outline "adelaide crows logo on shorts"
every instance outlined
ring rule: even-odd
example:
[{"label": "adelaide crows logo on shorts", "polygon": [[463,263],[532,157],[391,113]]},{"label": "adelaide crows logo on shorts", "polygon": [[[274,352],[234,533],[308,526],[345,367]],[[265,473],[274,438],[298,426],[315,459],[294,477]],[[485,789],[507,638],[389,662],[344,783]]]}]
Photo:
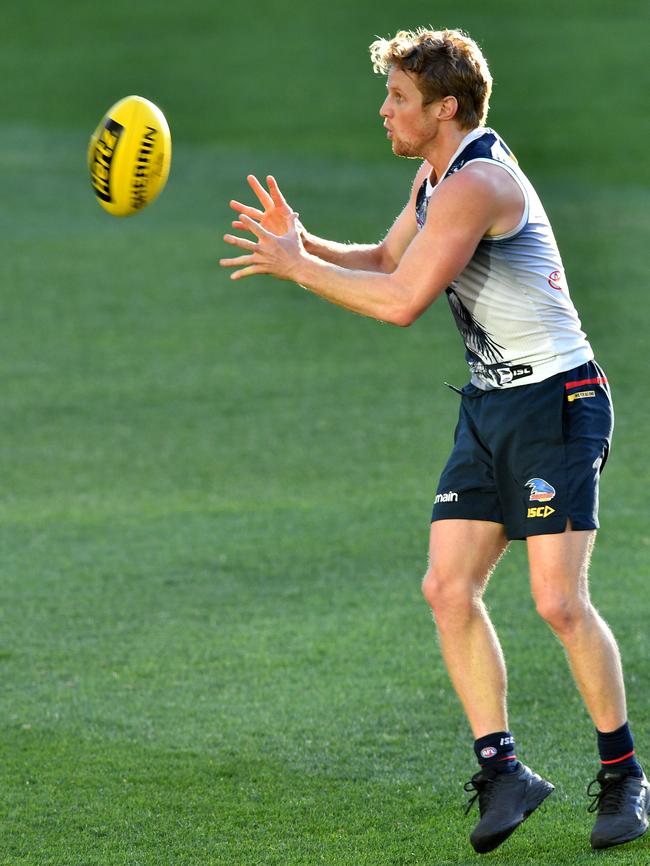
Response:
[{"label": "adelaide crows logo on shorts", "polygon": [[544,480],[540,478],[533,478],[526,482],[525,486],[531,488],[530,501],[547,502],[553,499],[556,495],[556,491],[554,487]]}]

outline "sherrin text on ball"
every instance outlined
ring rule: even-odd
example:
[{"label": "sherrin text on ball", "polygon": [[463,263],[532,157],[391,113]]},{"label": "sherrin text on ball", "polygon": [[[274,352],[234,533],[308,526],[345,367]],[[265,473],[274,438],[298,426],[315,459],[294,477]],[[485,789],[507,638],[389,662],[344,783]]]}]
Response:
[{"label": "sherrin text on ball", "polygon": [[110,108],[91,137],[88,152],[88,163],[92,185],[99,203],[110,214],[121,217],[137,213],[153,201],[164,188],[169,174],[171,159],[171,135],[165,116],[155,104],[141,96],[131,95],[120,100]]}]

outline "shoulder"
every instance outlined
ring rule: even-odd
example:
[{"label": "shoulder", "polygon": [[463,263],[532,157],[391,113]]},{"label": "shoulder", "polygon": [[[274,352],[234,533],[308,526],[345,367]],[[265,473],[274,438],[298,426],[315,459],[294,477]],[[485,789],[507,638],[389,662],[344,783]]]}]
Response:
[{"label": "shoulder", "polygon": [[504,184],[508,186],[512,183],[511,175],[503,163],[496,161],[473,160],[469,162],[460,170],[446,179],[446,183],[454,182],[458,188],[474,189],[478,191],[482,191],[487,194],[491,192],[497,194],[502,191]]},{"label": "shoulder", "polygon": [[469,162],[461,169],[443,179],[434,190],[435,198],[450,197],[490,198],[499,195],[503,179],[508,174],[491,163],[481,162]]},{"label": "shoulder", "polygon": [[[439,234],[443,230],[453,234],[473,238],[477,243],[482,236],[495,233],[495,226],[501,226],[507,209],[501,181],[489,164],[477,163],[476,165],[468,164],[460,170],[441,181],[434,189],[429,201],[425,226],[429,231]],[[498,172],[507,177],[506,172]]]},{"label": "shoulder", "polygon": [[519,225],[526,212],[527,204],[526,197],[519,183],[503,164],[497,161],[478,161],[467,163],[464,167],[444,180],[434,192],[431,202],[447,213],[450,217],[470,221],[474,220],[481,225],[486,236],[499,236],[511,231]]},{"label": "shoulder", "polygon": [[504,159],[492,159],[480,157],[476,157],[467,161],[456,171],[446,176],[444,180],[439,186],[447,188],[448,193],[454,190],[454,194],[461,195],[465,194],[483,197],[493,197],[499,199],[509,199],[513,197],[519,201],[523,194],[523,186],[514,160],[508,157]]}]

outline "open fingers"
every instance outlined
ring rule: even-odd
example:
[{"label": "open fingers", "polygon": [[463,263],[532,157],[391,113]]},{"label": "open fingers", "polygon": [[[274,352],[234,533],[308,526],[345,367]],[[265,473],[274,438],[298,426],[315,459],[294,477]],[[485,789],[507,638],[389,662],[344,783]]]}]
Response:
[{"label": "open fingers", "polygon": [[259,200],[263,207],[267,210],[273,206],[274,202],[270,195],[254,175],[248,175],[247,180],[251,188]]},{"label": "open fingers", "polygon": [[229,205],[231,208],[239,213],[243,213],[254,219],[260,220],[265,214],[257,208],[246,205],[235,200],[230,200]]},{"label": "open fingers", "polygon": [[230,280],[235,280],[252,275],[257,274],[261,274],[266,273],[265,267],[258,265],[251,265],[240,270],[234,271],[230,276]]},{"label": "open fingers", "polygon": [[240,267],[243,265],[251,265],[256,263],[255,254],[239,256],[228,258],[222,258],[219,260],[219,264],[224,267]]},{"label": "open fingers", "polygon": [[287,202],[280,189],[275,178],[270,175],[267,178],[267,182],[270,194],[274,202],[278,206],[288,206]]},{"label": "open fingers", "polygon": [[[260,239],[267,237],[274,237],[271,233],[266,230],[258,223],[253,219],[244,214],[240,214],[240,220],[244,229],[256,235]],[[249,240],[248,243],[252,243]]]},{"label": "open fingers", "polygon": [[239,248],[252,251],[256,249],[257,245],[254,241],[234,235],[226,234],[224,237],[224,241]]},{"label": "open fingers", "polygon": [[262,265],[255,261],[255,255],[243,256],[232,258],[223,258],[218,261],[220,265],[226,267],[236,267],[239,269],[230,273],[230,279],[234,280],[255,274],[262,274],[267,272],[266,268]]}]

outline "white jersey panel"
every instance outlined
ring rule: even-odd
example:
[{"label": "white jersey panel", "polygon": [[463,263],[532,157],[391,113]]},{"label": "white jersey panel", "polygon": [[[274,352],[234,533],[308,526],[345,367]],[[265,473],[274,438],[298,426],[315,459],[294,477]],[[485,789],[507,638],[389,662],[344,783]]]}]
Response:
[{"label": "white jersey panel", "polygon": [[[483,239],[466,267],[447,289],[448,300],[457,325],[465,343],[472,383],[482,389],[505,388],[540,381],[591,360],[594,356],[570,296],[561,258],[549,221],[538,196],[505,144],[492,129],[482,128],[468,133],[451,161],[442,180],[475,160],[497,163],[515,179],[524,194],[525,206],[519,225],[505,235]],[[420,228],[425,224],[427,203],[433,189],[427,178],[418,195],[416,213]]]}]

